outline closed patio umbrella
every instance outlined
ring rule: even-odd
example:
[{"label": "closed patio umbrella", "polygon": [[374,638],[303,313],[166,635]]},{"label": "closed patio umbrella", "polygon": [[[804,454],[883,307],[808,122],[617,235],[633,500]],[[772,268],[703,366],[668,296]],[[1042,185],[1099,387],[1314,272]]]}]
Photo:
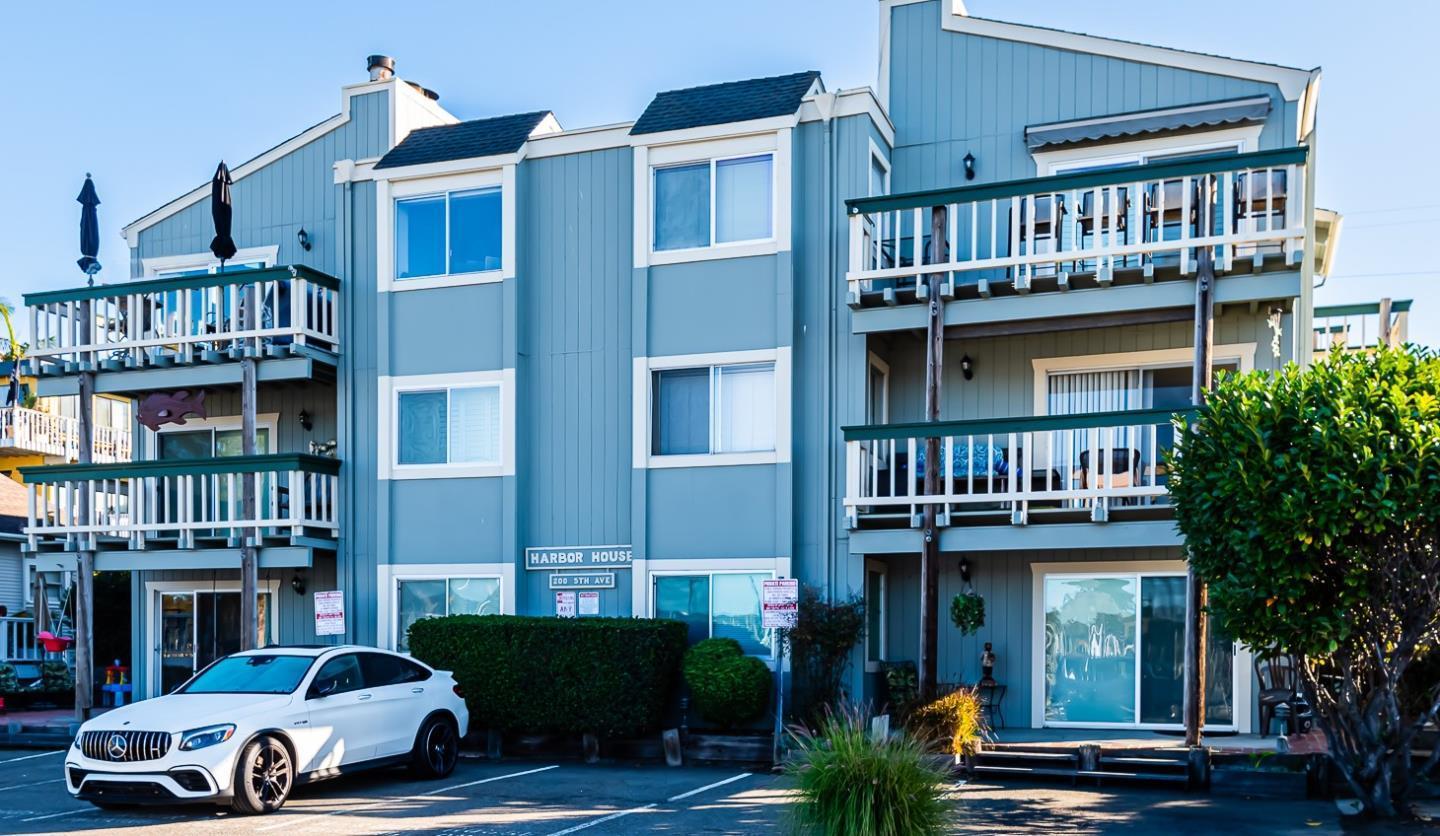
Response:
[{"label": "closed patio umbrella", "polygon": [[211,252],[221,261],[221,270],[224,270],[224,262],[236,256],[237,248],[232,238],[232,225],[233,209],[231,201],[231,190],[232,180],[227,165],[221,161],[212,180],[211,209],[215,231],[215,235],[210,245]]},{"label": "closed patio umbrella", "polygon": [[82,206],[80,226],[80,250],[83,256],[76,261],[80,268],[88,277],[92,285],[94,275],[100,271],[101,265],[98,259],[99,239],[98,216],[97,208],[100,203],[91,176],[88,172],[81,191],[76,199]]}]

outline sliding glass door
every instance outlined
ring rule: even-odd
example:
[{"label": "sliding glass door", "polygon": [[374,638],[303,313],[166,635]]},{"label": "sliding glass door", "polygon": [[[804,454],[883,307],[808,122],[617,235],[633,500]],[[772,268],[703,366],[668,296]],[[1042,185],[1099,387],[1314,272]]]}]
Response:
[{"label": "sliding glass door", "polygon": [[[1184,679],[1185,577],[1177,573],[1052,574],[1044,576],[1041,606],[1044,614],[1044,721],[1046,725],[1073,725],[1178,727],[1183,724]],[[1234,726],[1235,667],[1233,642],[1212,628],[1206,656],[1209,664],[1206,723],[1211,728]]]}]

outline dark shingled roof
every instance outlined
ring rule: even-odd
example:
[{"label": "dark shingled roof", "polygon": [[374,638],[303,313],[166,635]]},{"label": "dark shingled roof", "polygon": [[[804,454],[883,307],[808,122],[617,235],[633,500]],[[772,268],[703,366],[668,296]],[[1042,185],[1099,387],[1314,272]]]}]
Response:
[{"label": "dark shingled roof", "polygon": [[535,128],[551,111],[539,111],[528,113],[467,121],[454,124],[429,127],[415,130],[385,155],[374,167],[379,169],[512,153],[518,150]]},{"label": "dark shingled roof", "polygon": [[794,114],[799,109],[803,97],[821,75],[817,70],[787,75],[731,82],[659,93],[651,102],[631,130],[631,135],[652,133]]}]

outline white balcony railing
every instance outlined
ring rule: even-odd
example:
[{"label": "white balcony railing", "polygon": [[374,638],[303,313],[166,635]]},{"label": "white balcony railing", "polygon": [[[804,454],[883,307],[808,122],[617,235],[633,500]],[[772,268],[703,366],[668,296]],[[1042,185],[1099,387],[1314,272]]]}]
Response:
[{"label": "white balcony railing", "polygon": [[217,274],[135,281],[127,283],[27,294],[24,301],[30,310],[33,345],[29,352],[31,370],[42,371],[49,364],[123,360],[134,364],[193,361],[234,351],[257,353],[265,346],[308,345],[332,351],[338,350],[338,280],[300,265],[256,270],[238,269]]},{"label": "white balcony railing", "polygon": [[22,661],[43,659],[46,655],[36,640],[35,622],[33,618],[9,617],[0,617],[0,662]]},{"label": "white balcony railing", "polygon": [[1389,304],[1389,323],[1382,323],[1381,303],[1367,303],[1316,307],[1314,313],[1315,351],[1319,354],[1327,352],[1334,346],[1354,351],[1372,349],[1386,341],[1394,345],[1403,344],[1408,338],[1408,316],[1412,300],[1395,300]]},{"label": "white balcony railing", "polygon": [[1236,261],[1250,258],[1258,269],[1267,256],[1283,256],[1285,265],[1299,265],[1306,233],[1304,170],[1306,147],[1155,163],[932,191],[848,200],[850,222],[849,303],[858,308],[872,291],[922,291],[927,276],[942,273],[942,286],[951,293],[957,285],[975,284],[981,297],[1005,285],[1025,294],[1036,277],[1054,278],[1057,290],[1067,290],[1072,276],[1089,275],[1102,287],[1114,281],[1116,270],[1130,268],[1152,279],[1158,265],[1186,276],[1195,270],[1200,249],[1211,247],[1217,271],[1229,272]]},{"label": "white balcony railing", "polygon": [[[844,429],[847,450],[845,508],[852,529],[868,518],[917,515],[928,505],[937,505],[946,524],[965,512],[1008,513],[1015,524],[1026,523],[1031,508],[1086,509],[1095,521],[1107,518],[1110,507],[1166,504],[1164,453],[1174,445],[1173,410],[1147,410],[1074,415],[849,427]],[[926,492],[926,438],[939,438],[941,463],[934,491]]]},{"label": "white balcony railing", "polygon": [[[79,419],[16,406],[0,408],[0,449],[13,452],[65,458],[69,462],[79,458]],[[124,429],[96,427],[93,434],[92,460],[96,463],[128,462],[131,457],[131,432]]]},{"label": "white balcony railing", "polygon": [[[30,550],[59,543],[70,549],[94,549],[104,541],[113,546],[134,549],[153,547],[156,539],[173,548],[194,548],[197,538],[216,538],[237,542],[254,537],[338,536],[338,460],[301,453],[92,466],[67,465],[25,469],[29,498],[29,523],[26,529]],[[243,499],[247,480],[255,486],[256,508],[247,511]],[[83,494],[92,497],[88,517],[81,517],[79,499]]]}]

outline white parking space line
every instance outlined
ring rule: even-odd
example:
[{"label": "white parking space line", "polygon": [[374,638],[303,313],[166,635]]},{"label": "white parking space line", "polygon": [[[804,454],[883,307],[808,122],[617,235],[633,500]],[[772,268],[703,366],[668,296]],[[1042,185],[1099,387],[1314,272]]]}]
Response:
[{"label": "white parking space line", "polygon": [[[611,813],[597,819],[554,832],[546,836],[564,836],[620,818],[653,809],[659,806],[657,802]],[[746,772],[667,798],[667,803],[673,803],[740,780],[750,777],[752,773]]]},{"label": "white parking space line", "polygon": [[59,754],[63,754],[66,750],[50,751],[2,760],[0,760],[0,764],[4,764],[17,762]]},{"label": "white parking space line", "polygon": [[56,779],[20,784],[12,785],[0,787],[0,792],[17,789],[44,785],[63,782],[63,778]]},{"label": "white parking space line", "polygon": [[91,807],[89,808],[79,809],[62,812],[36,816],[21,819],[21,822],[32,822],[70,816],[79,814],[99,812],[99,808]]},{"label": "white parking space line", "polygon": [[258,828],[254,832],[266,832],[293,827],[308,822],[337,815],[361,811],[399,802],[412,801],[457,790],[502,780],[535,774],[559,768],[559,764],[495,776],[432,790],[422,793],[407,796],[381,799],[371,803],[363,804],[329,812],[294,818],[285,818],[270,826]]}]

